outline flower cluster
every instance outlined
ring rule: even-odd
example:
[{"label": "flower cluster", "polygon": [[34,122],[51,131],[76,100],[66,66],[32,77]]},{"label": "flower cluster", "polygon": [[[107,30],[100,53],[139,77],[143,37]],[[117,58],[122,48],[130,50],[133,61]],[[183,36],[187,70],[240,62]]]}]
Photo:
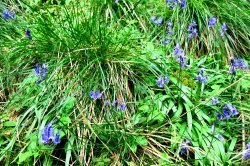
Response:
[{"label": "flower cluster", "polygon": [[154,16],[149,19],[152,21],[152,22],[157,24],[160,25],[163,23],[163,18],[161,16],[157,18],[155,17],[157,16]]},{"label": "flower cluster", "polygon": [[171,36],[173,32],[172,31],[172,25],[174,25],[170,22],[167,22],[166,25],[168,26],[168,30],[166,32],[168,36],[167,37],[162,39],[161,42],[161,44],[166,45],[169,43],[171,43],[169,42],[173,39],[169,36]]},{"label": "flower cluster", "polygon": [[161,88],[163,88],[166,82],[167,84],[169,82],[169,78],[165,76],[163,79],[163,77],[159,77],[157,81],[156,81],[158,86]]},{"label": "flower cluster", "polygon": [[204,70],[202,67],[199,71],[198,76],[197,74],[196,78],[199,82],[206,83],[207,81],[207,80],[206,76],[204,76],[202,75],[204,71]]},{"label": "flower cluster", "polygon": [[90,97],[95,100],[98,99],[100,99],[101,98],[103,93],[105,93],[103,92],[105,91],[101,92],[98,90],[96,91],[91,91],[90,93]]},{"label": "flower cluster", "polygon": [[239,113],[236,108],[237,107],[232,106],[234,105],[229,104],[225,104],[225,105],[222,109],[222,111],[224,115],[223,115],[219,113],[217,113],[217,118],[218,120],[222,120],[230,118],[231,116],[235,116],[239,114]]},{"label": "flower cluster", "polygon": [[220,103],[219,99],[217,98],[212,97],[211,99],[211,103],[214,105],[218,104],[219,103]]},{"label": "flower cluster", "polygon": [[225,33],[225,31],[229,30],[227,28],[227,27],[226,23],[223,23],[221,29],[220,33],[221,37],[223,37]]},{"label": "flower cluster", "polygon": [[49,68],[47,68],[45,63],[43,63],[41,69],[42,67],[41,71],[38,63],[35,64],[35,65],[35,71],[34,76],[36,76],[40,77],[36,82],[36,84],[40,84],[42,81],[43,80],[46,78],[46,73],[48,69]]},{"label": "flower cluster", "polygon": [[208,27],[211,28],[215,26],[217,22],[216,18],[213,16],[211,16],[208,22]]},{"label": "flower cluster", "polygon": [[243,153],[243,158],[244,160],[250,157],[250,142],[248,142],[247,145],[247,151]]},{"label": "flower cluster", "polygon": [[183,142],[182,145],[180,152],[181,155],[185,153],[187,151],[188,145],[191,143],[189,142],[191,141],[187,140]]},{"label": "flower cluster", "polygon": [[180,67],[188,67],[185,63],[187,58],[184,52],[184,51],[179,44],[177,44],[174,49],[174,52],[173,53],[177,58],[180,64]]},{"label": "flower cluster", "polygon": [[51,143],[58,144],[60,143],[60,138],[59,133],[54,134],[56,133],[54,133],[54,129],[52,125],[53,124],[51,121],[50,123],[46,125],[44,129],[42,131],[41,142],[45,145],[50,145]]},{"label": "flower cluster", "polygon": [[243,61],[242,58],[237,57],[236,59],[235,59],[231,57],[230,62],[231,60],[231,65],[229,71],[231,73],[234,75],[236,74],[235,68],[236,70],[236,68],[245,70],[246,72],[248,69],[248,64]]},{"label": "flower cluster", "polygon": [[193,37],[198,36],[198,30],[196,29],[197,25],[198,24],[194,21],[191,23],[190,24],[188,27],[187,31],[189,32],[188,37],[188,39],[192,39]]},{"label": "flower cluster", "polygon": [[180,7],[181,9],[182,7],[182,9],[186,7],[186,0],[166,0],[166,4],[167,2],[169,4],[169,8],[172,9],[178,6],[179,3]]},{"label": "flower cluster", "polygon": [[10,11],[12,10],[5,9],[4,11],[3,9],[2,15],[4,18],[8,20],[9,19],[14,19],[15,15],[14,11]]}]

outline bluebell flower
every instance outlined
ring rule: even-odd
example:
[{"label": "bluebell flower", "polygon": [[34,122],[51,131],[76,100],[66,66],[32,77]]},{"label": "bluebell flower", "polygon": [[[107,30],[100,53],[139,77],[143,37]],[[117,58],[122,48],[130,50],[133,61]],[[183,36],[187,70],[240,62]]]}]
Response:
[{"label": "bluebell flower", "polygon": [[217,20],[216,19],[214,16],[211,16],[208,22],[208,27],[210,28],[216,25]]},{"label": "bluebell flower", "polygon": [[197,25],[198,24],[194,21],[190,23],[188,27],[187,31],[189,31],[189,32],[193,30],[193,27],[194,29]]},{"label": "bluebell flower", "polygon": [[45,79],[46,77],[46,73],[48,69],[49,68],[47,68],[45,63],[43,63],[42,66],[42,71],[41,75],[42,79]]},{"label": "bluebell flower", "polygon": [[156,20],[156,16],[154,16],[149,19],[154,23],[158,24],[159,25],[163,23],[163,19],[164,18],[160,17],[157,19]]},{"label": "bluebell flower", "polygon": [[11,18],[12,19],[14,19],[15,16],[14,11],[12,11],[5,9],[4,11],[3,9],[2,15],[6,20],[7,18],[7,20]]},{"label": "bluebell flower", "polygon": [[216,134],[215,137],[217,137],[220,141],[224,141],[226,139],[220,134]]},{"label": "bluebell flower", "polygon": [[42,132],[41,141],[44,145],[49,145],[53,142],[55,144],[59,144],[60,142],[59,134],[57,132],[56,136],[54,133],[54,129],[52,125],[53,124],[52,122],[47,125],[45,127]]},{"label": "bluebell flower", "polygon": [[223,23],[222,26],[220,33],[220,34],[223,38],[225,31],[229,30],[227,28],[227,27],[226,23]]},{"label": "bluebell flower", "polygon": [[235,63],[235,65],[237,68],[242,69],[246,71],[248,70],[248,64],[244,62],[242,58],[237,57],[237,58],[234,63]]},{"label": "bluebell flower", "polygon": [[212,97],[211,99],[211,103],[214,105],[218,104],[219,103],[220,103],[219,99],[217,98]]},{"label": "bluebell flower", "polygon": [[149,19],[153,22],[155,22],[156,16],[153,16]]},{"label": "bluebell flower", "polygon": [[248,142],[247,145],[247,150],[246,148],[247,151],[243,153],[243,158],[244,160],[250,157],[250,142]]},{"label": "bluebell flower", "polygon": [[227,111],[227,110],[223,108],[222,110],[224,115],[223,118],[223,119],[227,119],[231,116],[230,115]]},{"label": "bluebell flower", "polygon": [[186,7],[186,0],[181,0],[181,7],[182,9]]},{"label": "bluebell flower", "polygon": [[115,106],[118,101],[116,100],[115,100],[110,104],[113,106]]},{"label": "bluebell flower", "polygon": [[189,142],[191,141],[187,140],[183,142],[182,145],[180,152],[181,155],[187,151],[188,145],[191,143]]},{"label": "bluebell flower", "polygon": [[158,86],[161,88],[163,88],[165,83],[168,83],[169,82],[169,78],[168,77],[164,77],[163,79],[163,77],[159,77],[157,81]]},{"label": "bluebell flower", "polygon": [[203,73],[205,69],[204,68],[200,68],[199,73],[199,74],[203,74]]},{"label": "bluebell flower", "polygon": [[104,103],[104,105],[110,105],[111,104],[109,100],[105,100]]},{"label": "bluebell flower", "polygon": [[170,28],[169,31],[168,29],[166,33],[170,35],[172,35],[172,30]]},{"label": "bluebell flower", "polygon": [[164,18],[160,17],[156,20],[155,19],[155,23],[159,25],[163,23],[163,19]]},{"label": "bluebell flower", "polygon": [[120,109],[124,111],[126,110],[126,105],[122,103],[119,104],[119,109]]},{"label": "bluebell flower", "polygon": [[218,120],[223,120],[223,116],[219,113],[216,114]]},{"label": "bluebell flower", "polygon": [[233,74],[234,76],[236,74],[235,67],[233,64],[230,66],[229,72]]},{"label": "bluebell flower", "polygon": [[103,92],[101,92],[98,90],[96,91],[91,91],[90,93],[90,97],[93,99],[100,99],[102,96]]},{"label": "bluebell flower", "polygon": [[229,111],[230,111],[232,116],[235,116],[239,114],[239,113],[236,108],[235,106],[234,108],[234,106],[230,104],[226,104],[225,106],[226,106]]},{"label": "bluebell flower", "polygon": [[161,44],[166,45],[170,43],[172,39],[173,38],[167,37],[165,39],[164,37],[161,41]]},{"label": "bluebell flower", "polygon": [[207,80],[206,76],[202,76],[200,73],[196,76],[196,78],[199,82],[206,83],[207,81]]},{"label": "bluebell flower", "polygon": [[167,22],[166,24],[170,29],[173,25],[173,23],[171,22]]},{"label": "bluebell flower", "polygon": [[27,28],[26,27],[25,33],[27,38],[31,40],[32,38],[30,30]]},{"label": "bluebell flower", "polygon": [[176,56],[184,56],[184,51],[183,50],[179,44],[177,44],[174,49],[173,55],[174,54]]},{"label": "bluebell flower", "polygon": [[42,81],[43,80],[46,78],[46,73],[48,69],[49,68],[47,68],[45,63],[42,64],[42,68],[40,71],[39,65],[37,62],[35,65],[35,71],[34,76],[36,76],[40,77],[41,75],[41,79],[39,78],[36,82],[36,84],[40,84]]},{"label": "bluebell flower", "polygon": [[171,9],[175,8],[176,5],[174,4],[170,4],[169,7]]},{"label": "bluebell flower", "polygon": [[35,65],[35,71],[34,76],[39,76],[40,74],[39,64],[37,62]]}]

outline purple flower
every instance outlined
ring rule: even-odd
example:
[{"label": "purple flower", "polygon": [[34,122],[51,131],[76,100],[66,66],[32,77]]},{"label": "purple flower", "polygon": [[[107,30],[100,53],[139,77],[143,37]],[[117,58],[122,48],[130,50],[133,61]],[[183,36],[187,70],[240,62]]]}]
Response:
[{"label": "purple flower", "polygon": [[149,19],[153,22],[155,22],[156,16],[153,16]]},{"label": "purple flower", "polygon": [[11,18],[12,19],[14,19],[15,16],[14,11],[12,11],[5,9],[4,11],[3,9],[2,15],[6,20],[7,18],[7,20]]},{"label": "purple flower", "polygon": [[59,136],[58,132],[55,136],[54,134],[54,130],[52,124],[53,124],[52,122],[47,125],[45,127],[42,132],[41,142],[45,145],[50,145],[50,143],[59,144],[60,142]]},{"label": "purple flower", "polygon": [[243,158],[244,160],[250,157],[250,150],[248,149],[247,151],[243,153]]},{"label": "purple flower", "polygon": [[173,9],[175,6],[175,4],[170,4],[169,7],[171,9]]},{"label": "purple flower", "polygon": [[248,70],[248,64],[243,61],[242,58],[237,58],[234,63],[234,64],[237,68],[242,69],[246,71]]},{"label": "purple flower", "polygon": [[172,39],[173,38],[167,37],[165,39],[164,37],[161,41],[161,44],[166,45],[170,43]]},{"label": "purple flower", "polygon": [[243,153],[243,158],[244,160],[250,157],[250,142],[248,142],[247,145],[247,151]]},{"label": "purple flower", "polygon": [[223,116],[219,113],[216,114],[218,120],[223,120]]},{"label": "purple flower", "polygon": [[203,73],[205,69],[204,68],[200,68],[199,73],[200,74],[202,74]]},{"label": "purple flower", "polygon": [[186,0],[182,0],[181,3],[181,7],[182,9],[186,7]]},{"label": "purple flower", "polygon": [[35,65],[35,71],[34,76],[39,76],[40,74],[39,64],[37,62]]},{"label": "purple flower", "polygon": [[41,83],[43,81],[40,79],[39,78],[36,82],[37,85]]},{"label": "purple flower", "polygon": [[156,24],[161,25],[163,23],[163,19],[164,18],[160,17],[155,21]]},{"label": "purple flower", "polygon": [[226,109],[222,108],[224,109],[222,110],[224,115],[223,119],[228,119],[230,116]]},{"label": "purple flower", "polygon": [[236,108],[232,105],[231,104],[228,104],[224,105],[228,108],[227,109],[232,113],[230,114],[234,116],[239,114],[239,113]]},{"label": "purple flower", "polygon": [[172,30],[170,28],[169,31],[168,29],[166,33],[170,35],[172,35]]},{"label": "purple flower", "polygon": [[161,88],[163,88],[165,83],[168,83],[169,82],[169,78],[168,77],[164,77],[163,79],[163,77],[159,77],[157,81],[158,86]]},{"label": "purple flower", "polygon": [[184,56],[184,52],[182,48],[181,48],[179,44],[177,44],[174,49],[173,55],[174,54],[176,56]]},{"label": "purple flower", "polygon": [[192,33],[188,34],[188,37],[187,37],[190,41],[193,37],[193,34]]},{"label": "purple flower", "polygon": [[212,97],[211,99],[211,103],[214,105],[218,104],[219,103],[220,103],[219,99],[217,98]]},{"label": "purple flower", "polygon": [[198,24],[194,21],[190,23],[188,27],[187,31],[192,31],[194,27],[195,28],[197,25]]},{"label": "purple flower", "polygon": [[216,134],[215,137],[217,137],[220,141],[224,141],[226,139],[220,134]]},{"label": "purple flower", "polygon": [[103,92],[101,92],[101,94],[99,90],[95,91],[91,91],[90,93],[90,97],[93,99],[100,99],[102,96]]},{"label": "purple flower", "polygon": [[28,28],[26,28],[25,33],[27,38],[31,40],[32,38],[30,31]]},{"label": "purple flower", "polygon": [[42,71],[41,75],[42,79],[45,79],[46,77],[46,73],[48,69],[49,68],[47,68],[45,63],[43,63],[42,66]]},{"label": "purple flower", "polygon": [[210,28],[216,25],[217,20],[216,19],[214,16],[211,16],[208,22],[208,27]]},{"label": "purple flower", "polygon": [[115,100],[110,104],[113,106],[115,106],[117,102],[117,100]]},{"label": "purple flower", "polygon": [[207,78],[204,76],[203,76],[199,73],[196,77],[196,78],[199,82],[206,83],[207,82]]},{"label": "purple flower", "polygon": [[124,111],[126,110],[126,105],[122,103],[119,104],[119,109],[120,109]]},{"label": "purple flower", "polygon": [[227,27],[226,23],[223,23],[222,26],[220,33],[220,34],[223,38],[225,31],[229,30],[227,28]]},{"label": "purple flower", "polygon": [[236,74],[235,67],[233,64],[230,66],[229,72],[233,74],[234,76]]},{"label": "purple flower", "polygon": [[183,142],[182,145],[180,152],[181,155],[187,151],[188,146],[190,142],[191,141],[187,140]]},{"label": "purple flower", "polygon": [[166,25],[171,28],[173,25],[173,23],[171,22],[167,22]]},{"label": "purple flower", "polygon": [[104,105],[110,105],[110,101],[109,100],[105,100],[104,103]]}]

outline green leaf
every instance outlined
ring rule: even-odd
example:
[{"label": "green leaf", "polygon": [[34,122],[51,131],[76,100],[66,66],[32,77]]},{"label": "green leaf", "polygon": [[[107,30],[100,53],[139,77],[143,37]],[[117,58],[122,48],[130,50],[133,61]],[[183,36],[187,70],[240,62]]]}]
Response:
[{"label": "green leaf", "polygon": [[28,160],[32,155],[33,157],[33,153],[31,151],[27,151],[29,152],[21,153],[19,156],[18,164],[24,163],[23,162]]},{"label": "green leaf", "polygon": [[8,122],[4,122],[4,126],[7,127],[16,126],[16,121],[6,121]]},{"label": "green leaf", "polygon": [[139,136],[136,138],[136,142],[141,146],[146,146],[147,144],[147,140],[145,136]]},{"label": "green leaf", "polygon": [[130,147],[131,151],[134,153],[136,153],[137,149],[137,145],[136,144],[132,144]]}]

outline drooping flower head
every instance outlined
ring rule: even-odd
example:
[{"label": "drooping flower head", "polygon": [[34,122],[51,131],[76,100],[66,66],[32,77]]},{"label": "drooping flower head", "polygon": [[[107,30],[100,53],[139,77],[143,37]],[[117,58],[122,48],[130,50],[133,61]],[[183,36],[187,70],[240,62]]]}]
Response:
[{"label": "drooping flower head", "polygon": [[167,45],[171,42],[172,38],[170,37],[165,37],[167,38],[163,38],[161,41],[161,44],[166,45]]},{"label": "drooping flower head", "polygon": [[161,17],[160,16],[157,20],[156,16],[153,16],[149,19],[154,23],[160,25],[163,23],[163,18]]},{"label": "drooping flower head", "polygon": [[15,15],[14,11],[12,11],[5,9],[4,11],[3,9],[2,15],[4,18],[8,20],[9,19],[14,19]]},{"label": "drooping flower head", "polygon": [[214,16],[211,16],[208,22],[208,27],[210,28],[216,25],[217,20],[216,19]]},{"label": "drooping flower head", "polygon": [[184,141],[183,140],[182,146],[180,152],[181,155],[187,151],[188,146],[190,143],[190,141],[188,140]]},{"label": "drooping flower head", "polygon": [[171,22],[167,22],[166,24],[170,29],[173,25],[173,23]]},{"label": "drooping flower head", "polygon": [[170,29],[166,31],[167,34],[172,35],[172,33],[173,33],[171,29]]},{"label": "drooping flower head", "polygon": [[181,9],[185,8],[186,6],[186,0],[181,0],[180,6],[181,4]]},{"label": "drooping flower head", "polygon": [[35,65],[35,71],[34,76],[40,77],[36,82],[36,84],[40,84],[42,81],[43,80],[46,78],[46,73],[48,69],[49,68],[47,68],[45,63],[42,64],[42,68],[40,71],[39,65],[37,62]]},{"label": "drooping flower head", "polygon": [[90,93],[90,97],[93,99],[100,99],[102,96],[103,92],[101,92],[98,90],[96,91],[91,91]]},{"label": "drooping flower head", "polygon": [[48,69],[45,63],[43,63],[42,66],[42,71],[41,75],[42,79],[45,79],[46,77],[46,73]]},{"label": "drooping flower head", "polygon": [[123,110],[124,112],[126,109],[126,105],[124,103],[120,103],[119,105],[119,109]]},{"label": "drooping flower head", "polygon": [[219,103],[220,103],[219,99],[217,98],[212,97],[211,99],[211,103],[214,105],[218,104]]},{"label": "drooping flower head", "polygon": [[27,38],[31,40],[32,38],[30,30],[27,28],[26,27],[25,33]]},{"label": "drooping flower head", "polygon": [[227,27],[226,23],[223,23],[222,26],[220,33],[220,34],[223,38],[225,31],[229,30],[227,28]]},{"label": "drooping flower head", "polygon": [[166,82],[167,84],[169,82],[169,78],[168,77],[164,77],[163,79],[163,77],[159,77],[157,81],[157,85],[161,88],[163,88]]},{"label": "drooping flower head", "polygon": [[229,104],[225,104],[225,105],[229,111],[230,111],[232,116],[235,116],[239,114],[239,113],[236,108],[237,107],[232,106],[234,105]]},{"label": "drooping flower head", "polygon": [[250,142],[247,143],[247,148],[245,152],[243,154],[243,158],[244,160],[250,157]]},{"label": "drooping flower head", "polygon": [[221,134],[216,134],[215,137],[216,137],[221,141],[223,142],[225,139]]},{"label": "drooping flower head", "polygon": [[58,144],[60,143],[60,140],[58,132],[55,136],[54,131],[54,129],[52,125],[54,123],[50,122],[49,124],[45,126],[46,127],[42,130],[42,134],[41,141],[44,145],[50,145],[51,143]]}]

